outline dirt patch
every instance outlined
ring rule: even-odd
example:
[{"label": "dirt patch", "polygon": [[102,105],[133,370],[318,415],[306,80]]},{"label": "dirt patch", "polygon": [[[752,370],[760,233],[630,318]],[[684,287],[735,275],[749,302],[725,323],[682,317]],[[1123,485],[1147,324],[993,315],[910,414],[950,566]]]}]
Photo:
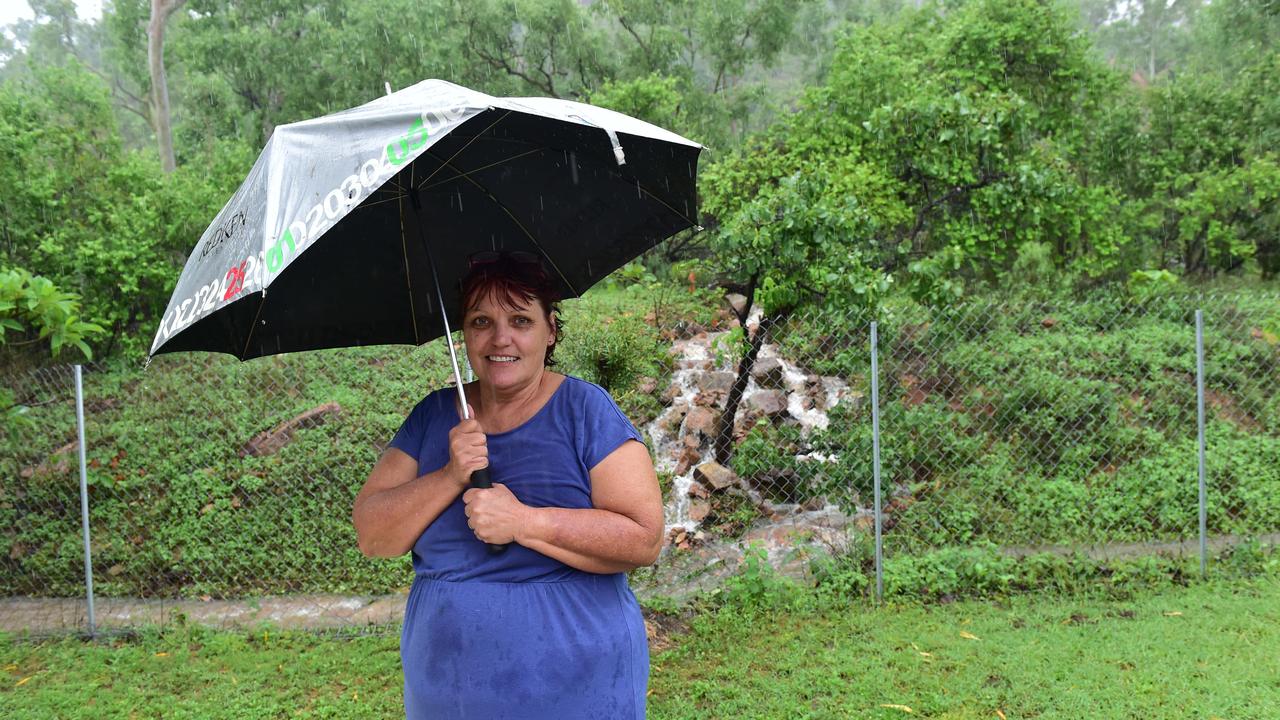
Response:
[{"label": "dirt patch", "polygon": [[650,652],[656,654],[671,648],[679,637],[688,633],[690,628],[689,622],[685,613],[676,614],[657,611],[647,608],[642,608]]},{"label": "dirt patch", "polygon": [[1239,429],[1252,434],[1260,432],[1262,428],[1260,424],[1246,412],[1239,408],[1235,401],[1231,396],[1216,390],[1206,389],[1205,394],[1206,404],[1214,410],[1217,415],[1231,423]]}]

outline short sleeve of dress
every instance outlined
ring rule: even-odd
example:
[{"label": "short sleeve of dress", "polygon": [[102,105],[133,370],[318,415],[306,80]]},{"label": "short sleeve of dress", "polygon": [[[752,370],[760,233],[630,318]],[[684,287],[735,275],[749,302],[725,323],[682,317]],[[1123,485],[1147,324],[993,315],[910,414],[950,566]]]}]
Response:
[{"label": "short sleeve of dress", "polygon": [[584,414],[581,456],[587,469],[591,469],[625,442],[632,439],[644,443],[642,436],[620,409],[612,398],[603,388],[591,383],[583,382],[583,408]]},{"label": "short sleeve of dress", "polygon": [[403,422],[391,441],[390,446],[401,450],[417,461],[421,458],[422,445],[424,441],[433,403],[434,392],[422,400],[417,404]]}]

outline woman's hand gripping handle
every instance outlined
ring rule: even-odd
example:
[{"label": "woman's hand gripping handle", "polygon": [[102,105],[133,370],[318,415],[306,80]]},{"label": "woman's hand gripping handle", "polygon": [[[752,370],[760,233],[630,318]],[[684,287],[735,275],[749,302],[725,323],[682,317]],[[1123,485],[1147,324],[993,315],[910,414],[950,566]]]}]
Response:
[{"label": "woman's hand gripping handle", "polygon": [[[474,413],[468,405],[468,416],[450,431],[450,460],[446,470],[459,486],[477,489],[488,489],[493,487],[488,466],[487,441],[480,423],[474,419]],[[489,553],[495,555],[506,550],[508,544],[499,544],[487,543]]]}]

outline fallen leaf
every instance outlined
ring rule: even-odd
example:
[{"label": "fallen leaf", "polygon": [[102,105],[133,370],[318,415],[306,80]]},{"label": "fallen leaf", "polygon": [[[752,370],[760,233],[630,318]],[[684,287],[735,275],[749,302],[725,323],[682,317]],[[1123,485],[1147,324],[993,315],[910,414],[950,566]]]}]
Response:
[{"label": "fallen leaf", "polygon": [[1183,613],[1179,611],[1172,611],[1168,612],[1164,612],[1163,615],[1167,617],[1175,617],[1182,616]]},{"label": "fallen leaf", "polygon": [[997,716],[1002,720],[1007,720],[1006,716],[1005,715],[1001,710],[998,709],[995,711]]},{"label": "fallen leaf", "polygon": [[18,681],[15,685],[15,687],[19,687],[27,683],[33,676],[28,676]]},{"label": "fallen leaf", "polygon": [[913,710],[909,707],[904,705],[894,704],[881,704],[880,707],[889,709],[893,709],[902,711],[908,713],[913,713]]},{"label": "fallen leaf", "polygon": [[165,652],[157,652],[156,654],[155,652],[155,657],[167,657],[169,653]]},{"label": "fallen leaf", "polygon": [[980,638],[966,631],[960,631],[960,637],[971,640],[980,640]]},{"label": "fallen leaf", "polygon": [[19,666],[15,664],[10,664],[5,666],[4,670],[6,671],[10,671],[17,670]]}]

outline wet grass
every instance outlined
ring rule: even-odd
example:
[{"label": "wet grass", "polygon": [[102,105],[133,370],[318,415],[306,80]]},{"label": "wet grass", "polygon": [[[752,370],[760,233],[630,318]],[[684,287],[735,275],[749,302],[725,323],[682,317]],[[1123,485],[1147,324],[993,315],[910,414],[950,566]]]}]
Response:
[{"label": "wet grass", "polygon": [[[1280,710],[1280,585],[1271,580],[1207,584],[1165,589],[1124,601],[1026,595],[997,602],[834,608],[819,612],[710,610],[691,619],[686,633],[662,638],[668,649],[654,654],[649,711],[650,718],[1144,718],[1275,718]],[[384,718],[401,716],[397,634],[341,639],[300,632],[221,632],[190,627],[90,643],[71,639],[0,644],[0,718]]]}]

